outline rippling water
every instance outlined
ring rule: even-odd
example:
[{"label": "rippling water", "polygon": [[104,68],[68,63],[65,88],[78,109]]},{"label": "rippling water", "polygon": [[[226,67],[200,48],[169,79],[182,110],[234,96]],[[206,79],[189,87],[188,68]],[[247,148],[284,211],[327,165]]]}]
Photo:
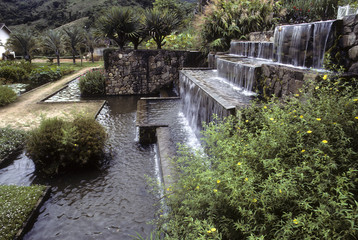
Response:
[{"label": "rippling water", "polygon": [[157,193],[150,193],[151,189],[147,182],[146,176],[156,178],[158,174],[156,170],[156,153],[154,145],[142,146],[135,141],[136,135],[135,123],[136,113],[136,103],[139,97],[117,97],[108,99],[108,103],[102,110],[97,119],[108,130],[110,143],[112,148],[112,158],[106,166],[102,169],[64,176],[50,181],[40,179],[33,173],[34,167],[32,161],[23,154],[12,164],[5,168],[0,170],[0,184],[30,185],[31,183],[52,185],[52,192],[50,198],[42,207],[38,218],[30,232],[25,235],[24,239],[121,239],[132,239],[129,235],[136,235],[136,232],[144,236],[148,235],[155,227],[146,223],[154,218],[157,209],[158,197]]}]

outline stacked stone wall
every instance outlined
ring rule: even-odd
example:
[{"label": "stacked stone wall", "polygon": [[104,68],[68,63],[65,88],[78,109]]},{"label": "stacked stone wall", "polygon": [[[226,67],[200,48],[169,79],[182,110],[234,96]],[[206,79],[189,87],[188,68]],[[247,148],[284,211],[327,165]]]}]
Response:
[{"label": "stacked stone wall", "polygon": [[160,88],[173,84],[177,84],[179,77],[179,69],[186,67],[196,67],[202,65],[202,59],[201,54],[197,52],[179,51],[153,50],[124,50],[106,49],[104,55],[106,74],[106,95],[121,95],[144,94],[150,94],[158,92]]}]

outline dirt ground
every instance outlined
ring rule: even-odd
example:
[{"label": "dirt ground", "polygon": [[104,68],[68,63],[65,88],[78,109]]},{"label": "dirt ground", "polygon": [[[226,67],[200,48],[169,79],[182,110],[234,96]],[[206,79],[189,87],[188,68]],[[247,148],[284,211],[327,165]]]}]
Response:
[{"label": "dirt ground", "polygon": [[38,126],[42,118],[59,117],[70,119],[77,115],[82,114],[94,117],[100,108],[102,107],[103,101],[97,100],[99,101],[74,102],[70,103],[38,103],[43,99],[56,91],[60,89],[73,79],[83,74],[94,67],[85,68],[71,75],[65,77],[55,82],[47,84],[21,95],[15,102],[4,107],[0,107],[0,127],[5,127],[20,128],[28,130]]}]

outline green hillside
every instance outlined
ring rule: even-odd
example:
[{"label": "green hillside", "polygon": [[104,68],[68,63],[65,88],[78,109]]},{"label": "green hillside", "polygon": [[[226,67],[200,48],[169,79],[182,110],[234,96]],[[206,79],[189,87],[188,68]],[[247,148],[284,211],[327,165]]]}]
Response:
[{"label": "green hillside", "polygon": [[25,0],[2,0],[0,3],[0,22],[4,23],[12,29],[15,29],[21,26],[28,26],[36,28],[38,30],[42,30],[48,28],[55,28],[72,21],[82,18],[87,17],[89,18],[88,23],[91,24],[98,14],[105,9],[115,5],[130,6],[138,5],[144,7],[148,7],[152,5],[153,0],[118,0],[120,1],[112,0]]}]

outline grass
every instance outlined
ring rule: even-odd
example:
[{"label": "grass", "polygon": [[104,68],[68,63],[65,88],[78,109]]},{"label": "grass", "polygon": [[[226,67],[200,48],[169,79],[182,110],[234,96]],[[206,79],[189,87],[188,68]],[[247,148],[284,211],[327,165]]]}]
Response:
[{"label": "grass", "polygon": [[[80,70],[83,68],[90,67],[94,67],[103,66],[105,62],[101,61],[95,61],[94,63],[85,61],[84,60],[81,67],[81,63],[77,58],[76,63],[76,64],[71,63],[73,62],[61,62],[60,65],[61,68],[72,69],[70,70],[76,71]],[[33,62],[34,65],[38,67],[43,66],[48,66],[52,67],[57,66],[56,59],[55,59],[53,63]]]},{"label": "grass", "polygon": [[27,187],[25,186],[0,186],[0,226],[2,226],[0,229],[0,238],[5,240],[6,239],[13,239],[16,234],[21,228],[24,222],[27,220],[46,187],[36,185]]}]

